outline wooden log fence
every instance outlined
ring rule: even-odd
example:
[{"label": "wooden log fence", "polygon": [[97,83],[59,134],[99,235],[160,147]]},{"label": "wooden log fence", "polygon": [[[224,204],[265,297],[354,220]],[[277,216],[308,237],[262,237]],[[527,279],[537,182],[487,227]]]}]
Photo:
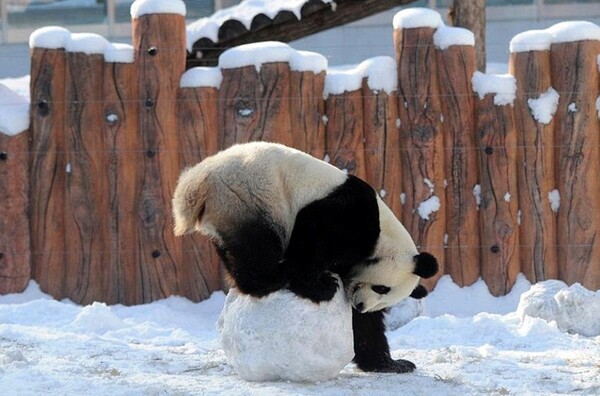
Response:
[{"label": "wooden log fence", "polygon": [[[532,282],[554,278],[580,283],[593,290],[600,288],[600,243],[595,237],[600,228],[600,134],[596,104],[600,82],[597,60],[600,41],[551,42],[546,48],[514,50],[509,61],[512,76],[494,77],[475,73],[475,54],[472,42],[461,40],[442,45],[439,38],[445,34],[440,18],[423,18],[428,23],[397,23],[394,32],[396,58],[375,57],[350,70],[328,70],[324,56],[298,51],[278,42],[233,49],[223,54],[219,68],[193,68],[185,72],[185,16],[174,13],[138,15],[133,21],[133,46],[111,45],[99,36],[75,34],[56,28],[49,29],[55,42],[32,46],[30,129],[17,136],[0,135],[0,179],[3,195],[0,204],[0,294],[21,291],[32,278],[46,293],[85,304],[100,300],[108,303],[139,304],[178,294],[198,302],[225,286],[219,260],[208,240],[198,235],[175,239],[171,230],[170,199],[180,171],[233,144],[255,140],[275,141],[296,147],[367,180],[407,227],[420,249],[432,252],[455,282],[464,287],[483,277],[494,296],[509,293],[520,271]],[[556,99],[556,108],[542,121],[532,108],[547,95]],[[510,83],[513,98],[506,98],[507,91],[480,88],[496,78]],[[238,51],[256,55],[244,64]],[[259,52],[266,47],[277,56],[264,58]],[[439,276],[424,285],[432,289]]]}]

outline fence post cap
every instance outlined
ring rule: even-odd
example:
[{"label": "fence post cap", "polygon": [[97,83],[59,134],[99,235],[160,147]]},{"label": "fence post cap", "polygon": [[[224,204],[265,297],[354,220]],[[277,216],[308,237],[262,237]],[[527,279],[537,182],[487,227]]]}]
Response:
[{"label": "fence post cap", "polygon": [[132,4],[130,9],[131,17],[135,19],[147,14],[178,14],[184,16],[186,15],[186,7],[182,0],[135,0]]}]

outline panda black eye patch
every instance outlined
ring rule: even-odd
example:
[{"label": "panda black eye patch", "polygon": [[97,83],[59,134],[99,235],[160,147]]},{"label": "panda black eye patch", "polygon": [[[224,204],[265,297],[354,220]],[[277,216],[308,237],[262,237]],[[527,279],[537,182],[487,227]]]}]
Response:
[{"label": "panda black eye patch", "polygon": [[371,285],[371,290],[379,294],[384,295],[388,293],[392,289],[388,287],[383,285],[373,285],[372,287]]}]

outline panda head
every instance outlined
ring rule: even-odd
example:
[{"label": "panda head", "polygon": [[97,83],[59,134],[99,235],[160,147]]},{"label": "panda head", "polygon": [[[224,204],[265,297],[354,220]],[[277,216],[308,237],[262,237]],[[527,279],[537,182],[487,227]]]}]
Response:
[{"label": "panda head", "polygon": [[439,266],[435,257],[427,252],[418,252],[414,243],[408,232],[383,202],[378,199],[380,220],[380,234],[372,256],[363,263],[356,266],[351,274],[351,278],[347,283],[347,292],[350,301],[354,308],[363,313],[377,311],[393,305],[410,296],[419,297],[424,297],[423,290],[419,285],[420,278],[430,278],[437,273]]}]

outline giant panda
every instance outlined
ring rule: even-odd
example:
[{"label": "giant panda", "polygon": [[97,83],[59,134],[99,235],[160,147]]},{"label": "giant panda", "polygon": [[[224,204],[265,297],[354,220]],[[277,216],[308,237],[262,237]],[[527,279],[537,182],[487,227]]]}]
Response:
[{"label": "giant panda", "polygon": [[244,293],[258,297],[286,288],[298,295],[318,303],[332,299],[339,286],[332,273],[339,274],[353,308],[354,361],[362,371],[409,373],[415,369],[413,362],[392,359],[385,334],[384,313],[386,308],[409,296],[420,298],[428,292],[418,284],[420,277],[429,278],[437,272],[437,260],[429,253],[419,253],[410,235],[372,188],[365,182],[305,153],[276,143],[254,142],[232,146],[181,172],[173,197],[174,233],[179,236],[196,230],[210,237],[216,247],[234,286]]}]

